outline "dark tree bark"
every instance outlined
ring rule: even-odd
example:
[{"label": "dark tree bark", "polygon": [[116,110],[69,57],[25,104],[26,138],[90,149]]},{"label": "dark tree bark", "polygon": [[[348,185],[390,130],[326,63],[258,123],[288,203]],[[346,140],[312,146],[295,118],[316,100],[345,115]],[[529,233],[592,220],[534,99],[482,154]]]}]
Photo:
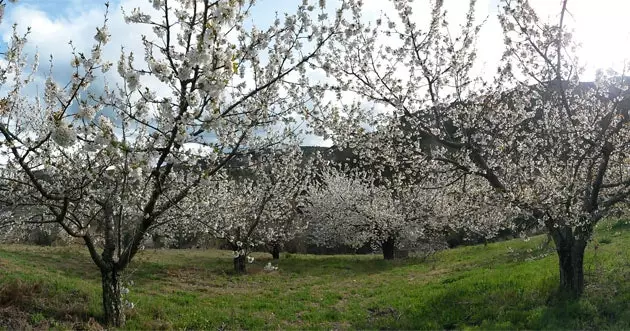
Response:
[{"label": "dark tree bark", "polygon": [[280,245],[276,243],[274,244],[273,244],[271,248],[271,252],[273,260],[278,260],[280,257]]},{"label": "dark tree bark", "polygon": [[121,293],[121,287],[119,274],[114,268],[109,269],[101,269],[102,283],[102,293],[104,317],[104,321],[105,325],[116,327],[122,327],[125,323],[125,316]]},{"label": "dark tree bark", "polygon": [[550,231],[554,241],[559,259],[560,283],[560,290],[572,297],[577,298],[583,293],[584,287],[584,281],[583,260],[588,237],[583,236],[577,237],[570,227],[560,227]]},{"label": "dark tree bark", "polygon": [[116,228],[113,209],[111,204],[105,203],[103,206],[103,220],[105,240],[102,255],[97,254],[93,243],[89,237],[84,238],[93,259],[98,266],[101,272],[102,286],[102,298],[104,318],[104,323],[109,327],[124,327],[125,323],[125,314],[122,300],[121,291],[120,272],[125,268],[126,264],[121,265],[120,261],[116,262],[114,258],[116,252],[117,242],[119,245],[121,239],[120,234],[116,232]]},{"label": "dark tree bark", "polygon": [[233,259],[234,267],[234,271],[238,274],[242,274],[246,273],[246,256],[244,255],[239,255],[239,256]]},{"label": "dark tree bark", "polygon": [[385,260],[391,260],[395,258],[395,238],[391,237],[385,241],[381,244],[382,252],[383,252],[383,256]]}]

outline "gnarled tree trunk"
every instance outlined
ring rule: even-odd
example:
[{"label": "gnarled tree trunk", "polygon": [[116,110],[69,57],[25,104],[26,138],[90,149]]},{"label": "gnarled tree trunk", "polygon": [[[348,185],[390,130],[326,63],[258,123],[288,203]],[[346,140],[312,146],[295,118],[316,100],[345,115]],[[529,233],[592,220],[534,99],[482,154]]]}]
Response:
[{"label": "gnarled tree trunk", "polygon": [[125,323],[125,319],[124,310],[121,293],[121,288],[120,273],[126,264],[120,265],[114,258],[117,247],[117,243],[120,243],[120,233],[116,231],[117,227],[114,218],[113,206],[107,202],[103,207],[103,212],[104,216],[103,220],[105,239],[104,248],[100,257],[96,254],[92,244],[89,240],[85,240],[87,245],[93,248],[90,249],[93,260],[97,263],[101,272],[102,284],[102,298],[104,318],[104,323],[109,327],[123,327]]},{"label": "gnarled tree trunk", "polygon": [[104,317],[104,322],[107,326],[120,327],[124,326],[125,322],[125,316],[121,293],[121,286],[119,274],[114,268],[109,269],[101,269],[102,283],[102,293]]},{"label": "gnarled tree trunk", "polygon": [[578,297],[583,293],[584,287],[584,281],[583,260],[588,238],[584,236],[577,237],[570,227],[563,226],[558,228],[552,229],[551,232],[559,259],[560,283],[560,289],[564,292],[572,297]]},{"label": "gnarled tree trunk", "polygon": [[239,256],[233,259],[234,267],[234,271],[238,274],[244,274],[246,271],[246,256],[244,255],[239,255]]},{"label": "gnarled tree trunk", "polygon": [[385,241],[381,244],[381,246],[382,250],[384,259],[386,260],[390,260],[394,259],[395,255],[395,238],[391,237],[390,237]]}]

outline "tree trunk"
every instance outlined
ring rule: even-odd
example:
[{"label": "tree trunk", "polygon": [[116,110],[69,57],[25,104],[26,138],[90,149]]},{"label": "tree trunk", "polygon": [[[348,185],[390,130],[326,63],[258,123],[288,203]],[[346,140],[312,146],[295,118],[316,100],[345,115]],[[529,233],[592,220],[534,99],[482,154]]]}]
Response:
[{"label": "tree trunk", "polygon": [[394,259],[395,245],[395,239],[391,237],[382,243],[381,247],[383,252],[383,256],[385,260],[390,260]]},{"label": "tree trunk", "polygon": [[581,295],[584,289],[584,281],[583,262],[584,254],[588,238],[576,238],[571,228],[558,228],[551,232],[554,241],[559,259],[560,279],[560,289],[571,297],[577,298]]},{"label": "tree trunk", "polygon": [[238,274],[244,274],[246,271],[246,256],[244,255],[239,255],[238,257],[234,258],[233,263],[234,261],[234,271]]},{"label": "tree trunk", "polygon": [[102,283],[102,293],[104,317],[104,321],[107,326],[116,327],[123,327],[125,323],[125,318],[123,305],[122,301],[120,280],[118,272],[114,268],[110,269],[101,269]]},{"label": "tree trunk", "polygon": [[280,257],[280,245],[278,244],[273,244],[272,247],[271,252],[273,260],[278,260]]}]

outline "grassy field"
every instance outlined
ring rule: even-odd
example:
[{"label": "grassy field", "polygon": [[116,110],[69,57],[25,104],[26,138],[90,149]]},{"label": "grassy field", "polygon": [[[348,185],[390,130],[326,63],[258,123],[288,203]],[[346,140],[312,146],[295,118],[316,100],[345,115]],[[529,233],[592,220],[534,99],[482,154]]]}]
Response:
[{"label": "grassy field", "polygon": [[[598,228],[596,237],[588,247],[585,268],[587,284],[583,299],[568,302],[556,299],[554,293],[558,281],[557,258],[552,248],[540,249],[544,236],[478,246],[464,247],[441,252],[426,260],[412,258],[398,261],[383,261],[380,256],[336,256],[282,255],[277,271],[267,272],[262,268],[271,258],[265,254],[258,255],[248,274],[241,276],[231,275],[231,253],[219,251],[179,250],[148,250],[141,253],[124,277],[131,283],[128,299],[136,305],[128,313],[128,328],[135,329],[379,329],[575,329],[630,329],[630,226],[622,221],[610,221]],[[98,329],[100,314],[100,285],[98,272],[83,248],[73,247],[46,248],[14,245],[0,247],[0,328],[71,328]]]}]

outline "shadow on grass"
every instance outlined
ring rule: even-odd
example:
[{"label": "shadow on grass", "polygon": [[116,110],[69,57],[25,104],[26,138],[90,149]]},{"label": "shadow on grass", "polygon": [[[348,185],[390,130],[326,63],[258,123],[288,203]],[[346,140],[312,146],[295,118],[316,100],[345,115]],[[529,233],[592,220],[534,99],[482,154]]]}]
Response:
[{"label": "shadow on grass", "polygon": [[[417,293],[418,301],[394,306],[372,308],[371,311],[392,312],[379,316],[369,315],[367,321],[352,326],[357,328],[402,329],[469,329],[473,328],[499,330],[528,329],[560,329],[564,330],[605,329],[620,329],[625,330],[630,328],[630,286],[623,284],[623,290],[616,281],[608,280],[596,285],[600,288],[607,288],[606,294],[590,290],[580,300],[561,295],[558,289],[558,280],[556,276],[529,281],[525,280],[521,281],[489,279],[484,281],[476,277],[463,277],[447,278],[453,281],[446,282],[442,281],[430,285]],[[612,295],[621,291],[624,295]]]},{"label": "shadow on grass", "polygon": [[54,328],[91,330],[92,329],[103,329],[96,321],[99,317],[91,314],[89,310],[90,296],[78,290],[72,289],[65,289],[61,290],[43,282],[25,281],[16,279],[3,282],[0,286],[0,328],[15,329],[47,329]]},{"label": "shadow on grass", "polygon": [[[330,275],[340,276],[345,274],[349,277],[364,274],[374,274],[390,270],[399,267],[414,265],[425,263],[427,259],[411,258],[385,261],[379,255],[335,256],[320,256],[283,254],[280,260],[274,260],[269,256],[257,254],[254,263],[246,266],[247,270],[246,274],[236,274],[233,269],[233,260],[229,255],[221,256],[203,255],[203,251],[197,251],[194,257],[183,255],[177,255],[177,263],[166,263],[162,260],[158,263],[137,259],[131,266],[136,277],[144,279],[163,279],[167,277],[193,275],[208,277],[216,276],[225,277],[246,277],[263,272],[265,266],[268,262],[278,267],[280,273],[298,276],[305,275],[316,277]],[[152,258],[160,257],[160,251],[152,253]]]},{"label": "shadow on grass", "polygon": [[385,260],[375,254],[374,256],[359,256],[355,257],[349,256],[344,256],[340,257],[334,256],[328,256],[313,258],[296,258],[280,259],[277,263],[283,272],[299,275],[320,276],[333,273],[334,275],[345,274],[352,276],[378,273],[391,270],[395,268],[421,264],[427,262],[424,259],[412,258],[389,260]]},{"label": "shadow on grass", "polygon": [[630,220],[625,219],[621,219],[616,221],[610,226],[610,230],[615,231],[619,231],[626,230],[630,229]]},{"label": "shadow on grass", "polygon": [[[163,281],[177,275],[220,276],[244,276],[261,272],[266,264],[270,262],[280,268],[280,272],[287,274],[317,276],[323,276],[328,274],[341,275],[374,274],[390,270],[394,268],[424,263],[426,259],[412,258],[385,261],[380,255],[323,256],[283,254],[280,260],[273,260],[265,255],[257,254],[254,264],[248,265],[248,273],[244,275],[238,275],[233,272],[233,262],[231,257],[218,251],[202,251],[176,250],[158,251],[146,251],[136,256],[125,272],[133,275],[133,280],[144,281]],[[78,278],[99,281],[100,277],[98,269],[83,247],[16,247],[8,249],[0,249],[0,257],[4,256],[15,263],[29,267],[33,267],[73,278]]]}]

